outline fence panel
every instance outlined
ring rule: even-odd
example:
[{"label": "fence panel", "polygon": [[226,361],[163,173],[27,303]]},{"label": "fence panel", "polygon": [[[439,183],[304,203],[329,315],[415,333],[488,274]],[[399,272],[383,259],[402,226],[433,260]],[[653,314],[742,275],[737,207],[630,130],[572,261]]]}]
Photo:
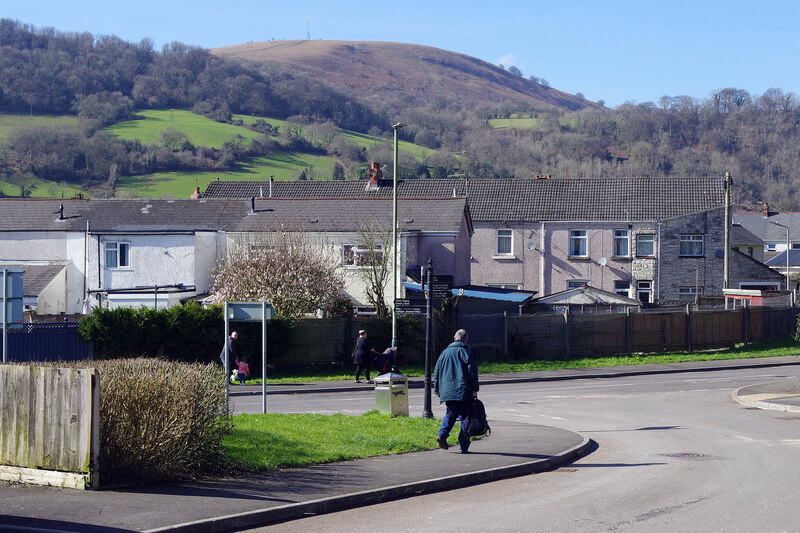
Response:
[{"label": "fence panel", "polygon": [[508,316],[509,351],[517,359],[531,360],[535,359],[544,360],[553,360],[563,358],[565,354],[565,322],[562,314],[538,314],[534,315],[514,316]]},{"label": "fence panel", "polygon": [[[27,323],[18,329],[9,329],[7,333],[8,341],[8,348],[7,353],[9,361],[24,362],[65,361],[72,361],[85,360],[91,358],[91,346],[79,339],[77,331],[78,323]],[[0,336],[0,348],[3,340]]]},{"label": "fence panel", "polygon": [[[92,369],[70,369],[15,365],[1,365],[0,372],[3,393],[0,397],[0,465],[0,478],[37,482],[37,477],[45,479],[44,483],[81,488],[91,483],[91,473],[96,464],[99,436],[97,411],[99,400],[97,372]],[[40,477],[37,473],[41,469],[62,472],[55,483],[52,471]]]},{"label": "fence panel", "polygon": [[710,349],[731,346],[739,342],[743,342],[742,313],[740,309],[729,311],[697,311],[692,313],[690,317],[692,330],[692,350]]}]

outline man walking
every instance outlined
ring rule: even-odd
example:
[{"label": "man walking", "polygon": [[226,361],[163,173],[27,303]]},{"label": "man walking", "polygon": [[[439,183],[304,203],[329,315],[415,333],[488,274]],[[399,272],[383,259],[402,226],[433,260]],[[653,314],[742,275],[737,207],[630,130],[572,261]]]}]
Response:
[{"label": "man walking", "polygon": [[463,430],[463,425],[468,413],[472,398],[476,397],[479,389],[478,372],[477,364],[467,344],[468,336],[466,330],[460,329],[454,334],[454,341],[440,355],[437,361],[434,372],[434,391],[440,401],[446,405],[446,412],[436,439],[441,449],[448,449],[447,439],[457,419],[461,422],[461,429],[458,440],[462,453],[467,453],[470,445],[470,440]]}]

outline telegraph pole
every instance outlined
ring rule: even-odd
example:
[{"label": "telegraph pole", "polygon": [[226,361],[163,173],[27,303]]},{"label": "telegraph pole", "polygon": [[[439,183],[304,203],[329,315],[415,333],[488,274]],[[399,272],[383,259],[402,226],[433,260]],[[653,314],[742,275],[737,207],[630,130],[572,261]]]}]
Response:
[{"label": "telegraph pole", "polygon": [[724,216],[725,220],[724,237],[724,270],[723,289],[729,289],[729,265],[730,243],[731,213],[731,201],[730,190],[732,181],[731,179],[730,172],[725,172],[725,207]]}]

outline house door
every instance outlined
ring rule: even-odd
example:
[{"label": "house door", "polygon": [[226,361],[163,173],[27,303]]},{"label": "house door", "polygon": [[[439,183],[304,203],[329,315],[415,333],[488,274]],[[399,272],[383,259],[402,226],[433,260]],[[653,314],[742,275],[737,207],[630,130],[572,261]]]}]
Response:
[{"label": "house door", "polygon": [[652,281],[637,281],[637,298],[644,304],[649,304],[652,300]]}]

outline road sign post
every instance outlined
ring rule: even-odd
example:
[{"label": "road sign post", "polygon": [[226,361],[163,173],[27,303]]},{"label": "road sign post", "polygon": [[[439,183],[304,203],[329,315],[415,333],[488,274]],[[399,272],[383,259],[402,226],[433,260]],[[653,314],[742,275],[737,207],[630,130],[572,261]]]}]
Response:
[{"label": "road sign post", "polygon": [[226,405],[228,400],[230,380],[229,376],[230,366],[228,347],[229,322],[262,322],[262,412],[267,413],[266,401],[267,337],[267,323],[274,316],[274,309],[270,303],[264,301],[260,302],[234,302],[224,301],[225,327],[225,353]]}]

